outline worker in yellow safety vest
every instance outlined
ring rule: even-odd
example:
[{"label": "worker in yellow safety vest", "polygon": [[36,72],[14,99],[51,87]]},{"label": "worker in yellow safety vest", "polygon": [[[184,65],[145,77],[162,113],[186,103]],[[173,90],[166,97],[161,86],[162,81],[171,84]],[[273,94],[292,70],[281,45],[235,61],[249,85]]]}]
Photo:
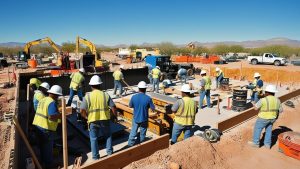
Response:
[{"label": "worker in yellow safety vest", "polygon": [[222,81],[223,81],[224,75],[222,71],[218,66],[215,70],[216,70],[216,88],[219,88]]},{"label": "worker in yellow safety vest", "polygon": [[182,99],[177,100],[175,104],[173,105],[171,109],[172,111],[175,115],[173,128],[172,133],[171,144],[172,144],[176,143],[178,138],[182,131],[184,132],[184,139],[191,137],[193,135],[192,128],[193,124],[194,126],[195,116],[197,112],[197,105],[195,101],[193,99],[191,95],[193,92],[190,88],[190,84],[184,84],[181,89],[182,97]]},{"label": "worker in yellow safety vest", "polygon": [[33,102],[34,109],[36,112],[38,104],[40,100],[47,96],[48,96],[48,92],[46,92],[50,89],[50,85],[46,82],[43,82],[39,87],[38,89],[34,91]]},{"label": "worker in yellow safety vest", "polygon": [[269,149],[271,148],[272,144],[272,128],[273,124],[277,119],[280,113],[284,112],[283,111],[280,100],[276,97],[275,96],[276,91],[277,93],[276,86],[272,85],[267,85],[265,91],[265,97],[261,99],[256,103],[254,108],[255,110],[259,110],[258,117],[255,124],[254,129],[253,136],[253,140],[248,142],[251,146],[256,147],[260,147],[260,138],[262,130],[265,128],[264,146]]},{"label": "worker in yellow safety vest", "polygon": [[51,87],[51,88],[48,92],[49,96],[44,98],[39,101],[36,113],[35,114],[34,119],[32,124],[36,126],[36,130],[38,142],[39,144],[41,161],[42,161],[43,168],[51,168],[56,167],[57,169],[57,166],[53,166],[53,150],[54,138],[57,128],[58,123],[61,118],[61,113],[59,113],[57,101],[59,96],[62,96],[62,89],[59,85],[55,85]]},{"label": "worker in yellow safety vest", "polygon": [[38,79],[36,78],[31,78],[30,80],[30,84],[29,82],[31,92],[33,92],[38,89],[42,82]]},{"label": "worker in yellow safety vest", "polygon": [[206,71],[204,70],[202,70],[200,74],[202,77],[201,81],[200,82],[200,97],[199,108],[202,109],[203,107],[203,101],[206,96],[206,99],[207,107],[211,108],[212,106],[210,102],[210,97],[211,83],[212,85],[210,77],[206,75]]},{"label": "worker in yellow safety vest", "polygon": [[263,94],[263,81],[260,79],[261,75],[257,72],[255,73],[254,74],[254,81],[247,86],[246,87],[247,89],[251,89],[251,100],[253,104],[257,103],[260,98]]},{"label": "worker in yellow safety vest", "polygon": [[111,119],[115,121],[117,118],[117,114],[116,107],[110,96],[107,93],[100,90],[100,86],[102,82],[99,76],[95,75],[91,79],[89,83],[92,89],[92,92],[86,95],[81,104],[80,109],[81,114],[83,118],[86,118],[88,123],[90,140],[92,153],[92,157],[95,161],[100,158],[99,152],[98,139],[100,136],[100,131],[106,143],[106,151],[109,156],[113,153],[112,142],[112,135],[110,127]]},{"label": "worker in yellow safety vest", "polygon": [[79,72],[72,73],[70,77],[71,78],[70,89],[69,100],[68,98],[67,106],[71,106],[75,93],[76,91],[79,98],[80,101],[82,101],[83,95],[83,84],[85,79],[83,75],[85,71],[85,69],[80,67]]},{"label": "worker in yellow safety vest", "polygon": [[157,94],[159,91],[159,81],[161,74],[160,68],[161,67],[157,66],[151,71],[153,82],[153,92],[154,90]]},{"label": "worker in yellow safety vest", "polygon": [[122,83],[120,82],[124,80],[124,75],[123,77],[122,69],[125,67],[122,65],[121,64],[118,70],[117,68],[116,72],[115,70],[113,74],[114,80],[114,90],[113,94],[116,95],[117,91],[118,88],[119,90],[119,95],[117,96],[121,96],[123,92]]}]

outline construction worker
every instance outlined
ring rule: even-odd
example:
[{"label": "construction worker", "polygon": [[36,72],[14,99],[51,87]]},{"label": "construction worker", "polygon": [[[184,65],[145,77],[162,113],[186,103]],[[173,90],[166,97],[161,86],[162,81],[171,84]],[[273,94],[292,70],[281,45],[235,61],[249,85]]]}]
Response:
[{"label": "construction worker", "polygon": [[146,65],[148,68],[148,75],[149,83],[152,84],[153,84],[152,71],[153,68],[151,64],[146,64]]},{"label": "construction worker", "polygon": [[284,112],[283,111],[280,100],[276,97],[275,96],[276,91],[277,93],[276,86],[272,85],[267,85],[265,91],[265,97],[261,99],[255,104],[254,109],[259,111],[258,117],[255,124],[254,129],[253,136],[253,140],[248,142],[251,146],[256,147],[260,147],[260,138],[263,128],[265,128],[264,146],[269,149],[270,149],[272,145],[271,141],[272,133],[272,128],[273,124],[277,119],[280,113]]},{"label": "construction worker", "polygon": [[85,71],[85,69],[80,67],[79,72],[72,73],[70,77],[71,78],[70,89],[69,100],[68,98],[67,106],[71,106],[75,92],[77,93],[77,97],[78,96],[80,101],[82,101],[83,97],[83,88],[82,90],[83,84],[85,79],[83,75]]},{"label": "construction worker", "polygon": [[42,82],[38,79],[36,78],[31,78],[30,81],[29,86],[30,84],[30,90],[33,92],[38,89]]},{"label": "construction worker", "polygon": [[38,89],[34,91],[33,104],[35,112],[37,109],[38,104],[40,100],[47,96],[48,96],[48,92],[46,92],[50,89],[50,85],[46,82],[43,82],[39,87]]},{"label": "construction worker", "polygon": [[61,113],[59,113],[58,108],[57,101],[59,96],[62,96],[62,89],[61,87],[57,85],[53,85],[49,91],[48,89],[48,94],[50,95],[40,100],[38,104],[37,110],[35,114],[34,119],[32,124],[36,126],[36,131],[40,149],[40,155],[43,167],[44,168],[53,168],[53,156],[52,158],[53,150],[54,138],[57,128],[58,122],[61,118]]},{"label": "construction worker", "polygon": [[[117,111],[114,103],[110,97],[107,93],[100,90],[100,85],[103,83],[98,75],[94,75],[91,79],[89,83],[92,89],[92,92],[86,95],[81,104],[80,110],[82,117],[86,118],[88,123],[89,133],[92,153],[92,157],[95,161],[100,158],[99,152],[98,139],[100,136],[100,131],[106,143],[106,151],[109,156],[113,153],[112,140],[112,135],[110,127],[111,115],[115,120],[117,117]],[[112,110],[113,116],[111,113]]]},{"label": "construction worker", "polygon": [[219,67],[216,67],[215,71],[216,69],[216,88],[219,88],[222,81],[223,81],[224,75],[222,71]]},{"label": "construction worker", "polygon": [[145,82],[141,80],[138,84],[139,93],[134,95],[131,99],[129,103],[129,107],[133,108],[133,112],[132,127],[129,137],[128,144],[128,146],[133,146],[135,143],[135,138],[137,134],[138,129],[140,128],[140,138],[139,143],[143,142],[145,139],[146,134],[148,125],[148,110],[150,107],[153,112],[155,111],[155,107],[152,100],[149,96],[145,94],[147,86]]},{"label": "construction worker", "polygon": [[263,82],[260,78],[261,76],[257,71],[254,75],[254,81],[251,83],[245,88],[250,89],[252,90],[251,99],[252,103],[257,103],[262,94]]},{"label": "construction worker", "polygon": [[210,107],[211,109],[212,106],[210,102],[210,97],[211,83],[212,85],[210,77],[206,75],[206,71],[204,70],[202,70],[200,74],[202,77],[201,81],[200,82],[200,100],[199,105],[200,103],[199,108],[202,109],[203,107],[203,102],[205,95],[206,97],[207,108],[208,107]]},{"label": "construction worker", "polygon": [[121,64],[118,70],[117,68],[116,72],[115,70],[113,74],[114,80],[114,93],[112,94],[116,95],[117,91],[118,88],[119,90],[119,95],[117,96],[121,96],[123,92],[122,83],[120,82],[124,80],[123,72],[122,74],[121,70],[125,67],[122,65]]},{"label": "construction worker", "polygon": [[187,75],[187,70],[183,68],[180,68],[177,73],[177,75],[180,80],[181,84],[183,84],[183,79],[185,84],[186,83]]},{"label": "construction worker", "polygon": [[186,139],[192,136],[193,135],[192,128],[193,124],[194,126],[195,116],[197,112],[197,107],[196,102],[192,99],[191,94],[193,93],[191,89],[190,88],[189,84],[184,84],[181,89],[182,97],[182,99],[177,100],[171,109],[172,111],[175,115],[173,128],[172,133],[171,144],[172,144],[176,143],[178,138],[182,131],[183,133],[184,131],[184,139]]},{"label": "construction worker", "polygon": [[159,81],[161,74],[160,67],[158,66],[156,66],[151,72],[153,80],[153,92],[154,90],[157,94],[159,91]]}]

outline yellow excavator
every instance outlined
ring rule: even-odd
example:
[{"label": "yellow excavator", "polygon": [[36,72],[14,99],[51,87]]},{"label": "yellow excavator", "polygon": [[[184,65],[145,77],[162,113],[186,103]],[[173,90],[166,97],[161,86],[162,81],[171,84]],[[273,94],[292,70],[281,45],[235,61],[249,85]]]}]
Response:
[{"label": "yellow excavator", "polygon": [[30,48],[33,46],[38,45],[44,43],[49,43],[51,47],[53,47],[59,54],[61,50],[59,48],[51,39],[52,38],[47,37],[45,38],[39,39],[26,43],[22,52],[19,52],[19,56],[18,54],[19,60],[23,61],[27,61],[27,59],[30,59]]},{"label": "yellow excavator", "polygon": [[[98,52],[97,54],[96,46],[93,43],[86,39],[82,38],[78,36],[77,35],[76,42],[76,53],[78,56],[79,50],[79,48],[80,44],[84,44],[85,46],[89,47],[89,48],[91,52],[93,56],[94,54],[95,63],[94,63],[95,65],[93,66],[98,67],[105,67],[109,66],[109,62],[105,61],[106,60],[101,60],[101,56]],[[83,58],[83,60],[85,56],[84,54]]]}]

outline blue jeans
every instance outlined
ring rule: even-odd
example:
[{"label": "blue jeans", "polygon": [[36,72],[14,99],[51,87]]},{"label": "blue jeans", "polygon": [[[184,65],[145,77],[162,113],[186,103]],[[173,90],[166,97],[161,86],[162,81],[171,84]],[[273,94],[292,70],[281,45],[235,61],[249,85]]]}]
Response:
[{"label": "blue jeans", "polygon": [[53,161],[53,151],[54,139],[55,133],[56,132],[47,130],[37,127],[36,128],[36,133],[37,135],[38,143],[40,150],[40,160],[41,158],[43,168],[51,165]]},{"label": "blue jeans", "polygon": [[118,80],[114,80],[114,96],[116,94],[117,90],[118,88],[121,96],[123,92],[122,90],[122,86],[121,81]]},{"label": "blue jeans", "polygon": [[153,92],[154,90],[157,94],[159,91],[159,79],[157,78],[153,78]]},{"label": "blue jeans", "polygon": [[182,132],[183,130],[184,134],[184,139],[186,139],[192,136],[193,135],[192,126],[193,125],[186,125],[186,126],[178,124],[175,121],[173,126],[172,133],[172,137],[171,139],[172,143],[176,143],[179,136]]},{"label": "blue jeans", "polygon": [[260,143],[260,139],[261,133],[263,129],[264,128],[265,128],[265,132],[264,145],[268,147],[272,147],[271,146],[272,128],[273,124],[276,120],[277,119],[266,119],[258,118],[256,121],[254,128],[253,137],[253,143],[257,145],[261,144]]},{"label": "blue jeans", "polygon": [[106,141],[106,151],[108,155],[111,155],[113,153],[112,140],[112,135],[110,127],[110,120],[98,120],[100,121],[91,122],[89,127],[89,133],[91,146],[92,154],[92,158],[95,159],[95,160],[100,158],[99,151],[98,138],[100,137],[100,133],[102,133],[103,136]]},{"label": "blue jeans", "polygon": [[206,95],[207,108],[208,107],[210,107],[211,106],[210,101],[210,90],[203,90],[205,91],[200,91],[200,98],[199,107],[202,108],[203,108],[203,101]]},{"label": "blue jeans", "polygon": [[153,84],[153,79],[151,74],[148,75],[149,83],[152,84]]},{"label": "blue jeans", "polygon": [[223,77],[221,76],[217,77],[216,78],[216,88],[219,88],[221,83],[223,79]]},{"label": "blue jeans", "polygon": [[128,142],[128,146],[133,146],[135,143],[135,138],[137,134],[138,129],[140,128],[140,136],[139,143],[143,142],[145,139],[146,134],[148,125],[148,121],[143,122],[139,123],[136,123],[133,119],[132,121],[132,127],[129,137]]},{"label": "blue jeans", "polygon": [[252,95],[251,96],[251,101],[254,101],[256,104],[259,100],[258,92],[253,91]]},{"label": "blue jeans", "polygon": [[76,92],[78,96],[80,101],[84,100],[83,99],[83,93],[82,88],[78,88],[77,91],[71,88],[70,89],[69,99],[67,105],[68,106],[70,106],[73,100],[73,98],[75,94],[75,92]]}]

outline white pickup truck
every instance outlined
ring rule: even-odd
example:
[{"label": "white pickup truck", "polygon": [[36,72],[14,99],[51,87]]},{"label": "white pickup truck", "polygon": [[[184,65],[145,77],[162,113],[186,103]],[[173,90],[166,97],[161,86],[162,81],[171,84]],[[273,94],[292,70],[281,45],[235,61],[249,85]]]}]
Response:
[{"label": "white pickup truck", "polygon": [[268,64],[274,64],[276,66],[285,65],[287,64],[287,60],[286,59],[282,57],[278,57],[277,55],[270,53],[264,53],[263,56],[248,56],[248,60],[251,64],[255,65],[259,63]]}]

